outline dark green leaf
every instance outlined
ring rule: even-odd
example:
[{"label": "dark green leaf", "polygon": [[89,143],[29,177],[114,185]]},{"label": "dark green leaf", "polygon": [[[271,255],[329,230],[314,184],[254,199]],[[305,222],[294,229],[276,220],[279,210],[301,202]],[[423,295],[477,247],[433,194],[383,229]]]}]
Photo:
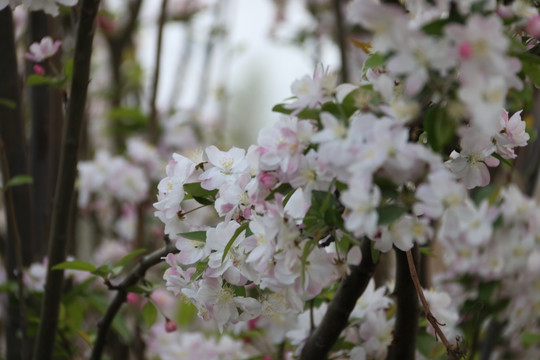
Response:
[{"label": "dark green leaf", "polygon": [[18,175],[12,178],[6,183],[5,188],[10,188],[8,187],[23,185],[27,184],[31,184],[33,183],[33,179],[31,176],[27,175]]},{"label": "dark green leaf", "polygon": [[158,312],[154,304],[150,301],[149,301],[143,306],[142,313],[143,319],[147,327],[150,328],[155,322],[156,321]]},{"label": "dark green leaf", "polygon": [[445,109],[436,107],[432,107],[425,112],[423,125],[427,135],[427,141],[433,150],[440,153],[443,151],[445,146],[453,142],[456,136],[455,133],[455,125],[454,120],[450,119]]},{"label": "dark green leaf", "polygon": [[177,234],[180,236],[187,239],[192,240],[204,242],[206,241],[206,231],[192,231],[194,232],[189,232]]},{"label": "dark green leaf", "polygon": [[377,208],[378,216],[378,225],[386,225],[392,223],[397,220],[408,211],[405,207],[397,205],[383,205]]},{"label": "dark green leaf", "polygon": [[209,205],[213,205],[215,202],[215,200],[197,196],[192,196],[193,199],[199,203],[199,204],[208,206]]},{"label": "dark green leaf", "polygon": [[[300,119],[318,119],[321,110],[315,109],[306,108],[296,114],[296,117]],[[284,104],[277,104],[279,105],[275,105],[272,109],[273,112],[277,112],[289,115],[295,111],[295,109],[290,109],[286,107],[288,105]]]},{"label": "dark green leaf", "polygon": [[496,288],[500,285],[498,281],[491,281],[489,282],[481,283],[478,287],[478,298],[485,303],[489,303]]},{"label": "dark green leaf", "polygon": [[377,263],[380,255],[380,251],[374,248],[374,242],[371,242],[371,253],[372,261],[375,265]]},{"label": "dark green leaf", "polygon": [[540,84],[540,67],[538,63],[523,62],[522,65],[522,69],[523,71],[535,85],[539,86]]},{"label": "dark green leaf", "polygon": [[225,259],[228,253],[234,242],[242,232],[246,230],[249,226],[249,222],[245,222],[237,229],[225,247],[224,252],[222,258],[222,263]]},{"label": "dark green leaf", "polygon": [[394,199],[398,197],[397,185],[392,181],[386,178],[381,177],[377,177],[372,181],[378,186],[381,191],[382,196],[385,198],[392,198]]},{"label": "dark green leaf", "polygon": [[76,261],[71,261],[63,262],[52,267],[52,270],[75,270],[93,272],[96,270],[95,266],[89,263],[81,261],[75,260]]}]

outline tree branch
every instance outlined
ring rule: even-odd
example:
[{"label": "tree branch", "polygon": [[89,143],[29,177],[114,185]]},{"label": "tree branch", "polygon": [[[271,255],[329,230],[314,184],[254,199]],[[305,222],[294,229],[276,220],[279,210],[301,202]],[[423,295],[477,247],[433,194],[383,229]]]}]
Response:
[{"label": "tree branch", "polygon": [[168,0],[162,0],[160,14],[158,22],[158,28],[154,70],[151,97],[150,102],[149,129],[151,142],[156,144],[159,136],[159,125],[157,115],[156,103],[159,80],[161,65],[162,46],[163,30],[166,20]]},{"label": "tree branch", "polygon": [[[396,276],[394,294],[396,298],[397,310],[393,341],[388,354],[387,360],[415,360],[416,338],[418,324],[419,310],[419,303],[414,284],[410,275],[407,254],[401,250],[395,249],[396,259]],[[411,251],[414,251],[415,258],[418,258],[418,249],[416,245]]]},{"label": "tree branch", "polygon": [[178,253],[179,251],[174,242],[168,242],[166,246],[142,258],[139,263],[116,288],[117,292],[112,302],[111,302],[104,315],[98,324],[98,332],[90,360],[100,360],[105,346],[107,334],[114,318],[120,309],[122,305],[126,300],[127,290],[128,288],[137,284],[145,275],[147,270],[157,264],[161,263],[166,255],[170,253]]},{"label": "tree branch", "polygon": [[[27,156],[24,123],[22,119],[22,112],[19,73],[17,63],[13,21],[11,8],[9,6],[0,11],[0,136],[5,152],[5,167],[2,171],[5,184],[10,177],[28,174]],[[15,231],[18,231],[21,245],[21,252],[23,265],[29,265],[32,260],[32,248],[31,243],[32,231],[31,216],[30,185],[22,185],[12,188],[4,194],[5,204],[13,203],[13,210],[6,213],[8,232],[5,238],[4,251],[5,268],[8,279],[16,282],[17,276],[17,249]],[[25,322],[21,317],[21,299],[10,296],[7,304],[5,329],[6,333],[6,356],[8,360],[21,358],[22,347],[20,335]],[[12,198],[11,202],[8,197]]]},{"label": "tree branch", "polygon": [[343,280],[330,303],[327,311],[321,323],[307,341],[302,351],[300,360],[322,360],[326,359],[329,352],[339,337],[342,331],[347,325],[350,314],[354,308],[358,299],[364,292],[373,274],[376,264],[372,262],[371,249],[371,241],[365,238],[362,245],[362,262],[357,266],[352,266],[350,274]]},{"label": "tree branch", "polygon": [[58,324],[58,318],[64,274],[63,270],[50,270],[53,266],[64,261],[66,251],[70,210],[74,194],[74,188],[77,171],[78,152],[80,137],[86,102],[89,78],[93,36],[95,31],[95,22],[100,0],[82,0],[81,11],[76,43],[71,91],[67,114],[67,121],[64,128],[60,164],[56,186],[49,244],[49,261],[39,330],[33,360],[48,360],[52,358]]},{"label": "tree branch", "polygon": [[334,11],[335,15],[336,29],[336,36],[337,42],[339,46],[341,59],[341,68],[340,72],[341,76],[341,82],[350,82],[349,75],[348,62],[347,51],[346,34],[345,23],[343,18],[342,7],[342,0],[333,0]]}]

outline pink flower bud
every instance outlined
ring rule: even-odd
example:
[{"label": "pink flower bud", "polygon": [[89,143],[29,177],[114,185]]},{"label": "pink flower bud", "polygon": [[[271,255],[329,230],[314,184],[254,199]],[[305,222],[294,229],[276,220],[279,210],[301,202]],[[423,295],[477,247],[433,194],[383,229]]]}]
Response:
[{"label": "pink flower bud", "polygon": [[530,17],[526,25],[526,29],[529,34],[537,39],[540,38],[540,14],[533,15],[535,16]]},{"label": "pink flower bud", "polygon": [[34,64],[33,69],[35,74],[40,75],[45,75],[45,71],[44,67],[38,64]]},{"label": "pink flower bud", "polygon": [[466,60],[470,59],[473,55],[473,47],[470,43],[466,42],[463,42],[459,47],[459,53],[460,57],[464,60]]},{"label": "pink flower bud", "polygon": [[126,297],[126,299],[127,303],[134,306],[138,304],[140,300],[140,298],[139,294],[131,292],[129,292]]},{"label": "pink flower bud", "polygon": [[177,324],[173,321],[168,318],[166,318],[165,329],[166,332],[169,333],[173,332],[177,330]]},{"label": "pink flower bud", "polygon": [[250,330],[254,330],[257,329],[257,324],[260,318],[261,317],[257,317],[257,318],[252,319],[247,322],[248,326],[248,327]]},{"label": "pink flower bud", "polygon": [[272,360],[272,357],[270,355],[266,355],[260,360]]}]

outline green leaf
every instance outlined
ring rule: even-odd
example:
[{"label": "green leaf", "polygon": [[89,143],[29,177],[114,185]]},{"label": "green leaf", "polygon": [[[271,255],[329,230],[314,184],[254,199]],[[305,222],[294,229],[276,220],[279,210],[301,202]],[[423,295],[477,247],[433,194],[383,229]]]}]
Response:
[{"label": "green leaf", "polygon": [[206,231],[192,231],[194,232],[189,232],[177,234],[180,236],[187,239],[192,240],[204,242],[206,241]]},{"label": "green leaf", "polygon": [[382,54],[378,53],[375,53],[369,57],[364,63],[362,70],[362,74],[363,73],[369,69],[375,68],[380,66],[384,64],[386,59]]},{"label": "green leaf", "polygon": [[197,316],[198,311],[196,307],[190,302],[178,301],[179,302],[176,320],[178,327],[186,327],[191,325]]},{"label": "green leaf", "polygon": [[[296,114],[296,117],[300,119],[317,119],[319,118],[320,110],[316,109],[306,108]],[[278,104],[278,105],[273,106],[272,111],[289,115],[295,111],[295,109],[290,109],[286,107],[286,104]]]},{"label": "green leaf", "polygon": [[395,205],[383,205],[377,208],[378,216],[378,225],[386,225],[392,223],[397,220],[409,210],[403,206]]},{"label": "green leaf", "polygon": [[142,313],[143,319],[147,327],[150,328],[155,322],[157,318],[157,310],[154,304],[150,301],[149,301],[143,306]]},{"label": "green leaf", "polygon": [[2,98],[0,98],[0,106],[2,106],[6,107],[10,109],[16,109],[16,102],[8,99]]},{"label": "green leaf", "polygon": [[128,323],[124,317],[119,314],[114,317],[112,324],[112,327],[120,336],[124,342],[125,343],[130,343],[131,341],[131,334],[130,330],[127,325]]},{"label": "green leaf", "polygon": [[193,196],[194,197],[215,197],[218,191],[217,189],[213,190],[209,190],[202,188],[201,183],[199,182],[195,182],[193,183],[187,183],[183,185],[183,188],[185,192]]},{"label": "green leaf", "polygon": [[304,288],[305,284],[305,274],[307,259],[311,251],[314,247],[316,243],[314,240],[309,240],[305,245],[302,253],[301,264],[301,270],[302,288]]},{"label": "green leaf", "polygon": [[236,230],[232,237],[227,244],[224,250],[223,256],[222,257],[222,263],[225,259],[228,253],[234,242],[242,232],[246,230],[249,226],[249,222],[245,222]]},{"label": "green leaf", "polygon": [[73,75],[73,70],[74,60],[75,59],[71,58],[65,63],[64,69],[64,73],[66,77],[65,81],[66,80],[71,79]]},{"label": "green leaf", "polygon": [[374,248],[374,246],[375,242],[371,242],[371,253],[372,261],[375,265],[377,263],[380,256],[380,251]]},{"label": "green leaf", "polygon": [[455,133],[455,129],[456,125],[452,119],[450,119],[445,109],[436,107],[432,107],[425,112],[423,125],[427,135],[427,139],[428,143],[435,152],[443,152],[445,146],[453,142],[456,136]]},{"label": "green leaf", "polygon": [[349,118],[357,109],[357,97],[361,90],[362,91],[366,91],[363,89],[356,89],[352,91],[343,99],[342,104],[343,111],[344,111],[347,118]]},{"label": "green leaf", "polygon": [[9,188],[9,187],[22,185],[31,184],[33,183],[33,177],[32,177],[28,175],[18,175],[12,178],[6,183],[5,188]]},{"label": "green leaf", "polygon": [[427,359],[435,359],[440,357],[446,354],[447,352],[447,350],[444,344],[442,343],[437,343],[430,352],[427,357],[429,358]]},{"label": "green leaf", "polygon": [[137,249],[133,251],[126,255],[116,263],[115,263],[113,267],[119,267],[123,266],[127,263],[132,259],[137,256],[146,252],[146,250],[144,249]]},{"label": "green leaf", "polygon": [[54,78],[36,74],[32,74],[27,78],[26,83],[26,85],[29,86],[48,85],[57,83],[58,80]]},{"label": "green leaf", "polygon": [[205,260],[201,261],[198,262],[196,266],[196,270],[194,274],[191,276],[190,280],[191,282],[196,281],[200,278],[206,269],[208,265],[208,256]]},{"label": "green leaf", "polygon": [[52,267],[52,270],[73,270],[84,271],[93,272],[96,270],[95,266],[89,263],[81,261],[76,260],[74,261],[69,261],[60,263]]},{"label": "green leaf", "polygon": [[426,246],[422,246],[424,247],[419,247],[419,251],[420,253],[430,257],[435,257],[435,256],[430,248]]},{"label": "green leaf", "polygon": [[535,344],[540,343],[540,333],[525,332],[521,337],[521,344],[526,348],[530,347],[530,346]]},{"label": "green leaf", "polygon": [[208,206],[209,205],[213,205],[215,202],[215,200],[211,200],[204,197],[194,196],[192,198],[199,203],[199,204]]},{"label": "green leaf", "polygon": [[523,71],[536,86],[540,85],[540,68],[538,63],[532,64],[534,63],[528,62],[522,62],[522,69]]},{"label": "green leaf", "polygon": [[492,281],[488,282],[484,282],[479,284],[478,287],[478,298],[485,303],[489,303],[491,300],[493,294],[498,286],[500,285],[499,281]]},{"label": "green leaf", "polygon": [[373,181],[379,188],[383,197],[386,198],[397,198],[399,194],[397,190],[397,186],[394,182],[387,178],[381,177],[376,177]]},{"label": "green leaf", "polygon": [[91,273],[97,276],[104,277],[110,274],[112,269],[110,265],[109,264],[105,264],[105,265],[100,266]]},{"label": "green leaf", "polygon": [[131,132],[140,131],[147,129],[148,119],[146,115],[139,109],[135,107],[117,107],[112,109],[109,113],[109,118],[112,123],[112,130],[121,133],[127,133]]},{"label": "green leaf", "polygon": [[482,201],[487,200],[492,204],[492,198],[494,201],[499,192],[499,189],[495,186],[491,184],[484,187],[477,188],[475,192],[474,193],[473,199],[475,204],[479,205]]}]

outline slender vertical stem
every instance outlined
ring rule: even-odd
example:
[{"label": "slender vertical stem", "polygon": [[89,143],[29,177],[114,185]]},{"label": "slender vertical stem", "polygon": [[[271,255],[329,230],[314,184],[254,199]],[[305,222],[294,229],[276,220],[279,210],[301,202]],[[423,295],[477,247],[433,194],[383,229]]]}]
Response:
[{"label": "slender vertical stem", "polygon": [[[397,308],[394,332],[394,338],[388,354],[387,360],[414,360],[416,349],[416,337],[418,324],[419,310],[419,303],[414,284],[410,275],[407,254],[401,250],[395,249],[396,261],[396,271],[394,295],[395,295]],[[416,258],[418,253],[416,245],[411,251],[415,252]]]},{"label": "slender vertical stem", "polygon": [[[34,178],[32,198],[34,206],[34,238],[32,244],[34,251],[34,260],[40,260],[47,254],[47,247],[51,199],[53,198],[54,185],[51,181],[53,177],[49,174],[53,169],[50,162],[51,139],[54,132],[51,125],[52,119],[52,110],[54,106],[50,84],[31,86],[30,92],[32,128],[30,147],[30,166],[32,177]],[[29,15],[29,43],[39,42],[45,36],[49,35],[49,25],[48,16],[42,11],[32,11]],[[46,73],[49,74],[51,70],[47,61],[42,64]]]},{"label": "slender vertical stem", "polygon": [[[27,318],[26,303],[25,299],[23,275],[24,271],[23,267],[22,250],[22,244],[16,219],[16,217],[13,196],[11,187],[4,188],[7,205],[8,216],[13,233],[13,238],[15,245],[15,249],[17,272],[17,282],[20,320],[22,337],[21,335],[21,355],[22,359],[28,359]],[[4,185],[8,183],[10,179],[9,169],[3,141],[4,140],[0,139],[0,153]]]},{"label": "slender vertical stem", "polygon": [[151,140],[152,143],[157,143],[159,135],[159,123],[158,121],[156,104],[161,64],[163,30],[166,20],[168,0],[162,0],[160,14],[158,22],[158,29],[156,49],[155,58],[155,62],[150,102],[149,128]]},{"label": "slender vertical stem", "polygon": [[[17,63],[14,28],[11,7],[5,7],[0,13],[0,135],[5,151],[7,175],[4,169],[4,179],[19,175],[28,174],[27,147],[21,102],[20,79]],[[17,263],[15,231],[17,230],[21,245],[20,251],[24,267],[32,262],[32,220],[31,215],[33,211],[30,196],[30,185],[22,185],[10,189],[10,196],[12,197],[13,211],[6,211],[8,230],[5,243],[4,256],[7,279],[17,281]],[[13,296],[9,296],[6,312],[5,330],[6,342],[6,360],[21,360],[21,340],[19,336],[23,327],[21,316],[20,302]],[[10,203],[5,195],[5,204]]]},{"label": "slender vertical stem", "polygon": [[56,187],[52,218],[52,224],[49,245],[49,263],[41,314],[40,325],[33,360],[48,360],[52,359],[56,336],[64,273],[60,270],[50,270],[53,266],[65,260],[68,235],[69,217],[74,195],[74,188],[77,170],[78,151],[87,95],[90,71],[90,64],[92,49],[92,44],[95,28],[95,22],[100,0],[82,0],[80,19],[77,34],[71,91],[67,114],[67,121],[64,128],[59,172]]},{"label": "slender vertical stem", "polygon": [[347,51],[346,34],[345,23],[343,18],[342,9],[342,0],[333,0],[334,11],[335,15],[336,25],[336,34],[337,42],[339,46],[341,59],[341,68],[340,72],[341,76],[341,82],[346,82],[350,81],[349,77],[348,62]]}]

